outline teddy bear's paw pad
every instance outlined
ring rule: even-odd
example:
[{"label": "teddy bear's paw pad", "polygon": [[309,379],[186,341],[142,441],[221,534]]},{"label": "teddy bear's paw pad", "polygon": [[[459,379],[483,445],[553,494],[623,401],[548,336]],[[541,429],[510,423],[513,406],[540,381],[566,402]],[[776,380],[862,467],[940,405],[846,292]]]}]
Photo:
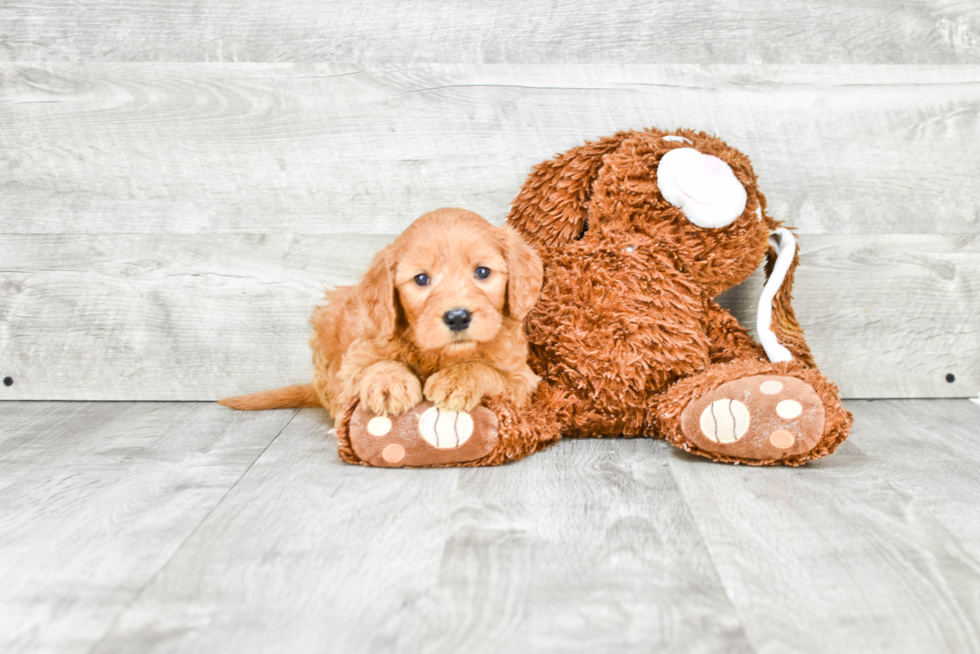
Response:
[{"label": "teddy bear's paw pad", "polygon": [[775,460],[807,452],[817,444],[823,435],[825,416],[823,403],[810,385],[794,377],[770,375],[756,375],[725,383],[704,396],[689,403],[681,414],[681,428],[685,438],[703,450],[740,458],[759,460]]},{"label": "teddy bear's paw pad", "polygon": [[496,415],[486,407],[478,406],[471,412],[457,412],[440,409],[431,402],[426,401],[397,416],[382,416],[371,413],[360,405],[354,410],[349,427],[350,442],[355,454],[369,465],[380,467],[415,467],[470,462],[488,455],[498,443],[498,421]]}]

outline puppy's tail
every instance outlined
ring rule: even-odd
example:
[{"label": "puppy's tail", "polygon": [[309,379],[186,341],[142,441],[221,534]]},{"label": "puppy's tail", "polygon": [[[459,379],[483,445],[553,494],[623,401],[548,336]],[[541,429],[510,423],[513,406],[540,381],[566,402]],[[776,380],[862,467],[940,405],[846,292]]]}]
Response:
[{"label": "puppy's tail", "polygon": [[318,407],[322,406],[312,384],[297,384],[275,389],[221,399],[217,402],[224,406],[240,410],[260,410],[284,408],[297,408]]}]

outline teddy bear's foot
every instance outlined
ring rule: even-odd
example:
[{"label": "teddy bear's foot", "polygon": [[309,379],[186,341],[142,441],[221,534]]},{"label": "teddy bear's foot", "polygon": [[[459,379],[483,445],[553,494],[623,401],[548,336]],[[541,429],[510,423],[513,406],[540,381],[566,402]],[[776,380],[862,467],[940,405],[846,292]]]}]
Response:
[{"label": "teddy bear's foot", "polygon": [[490,454],[498,444],[498,419],[491,410],[480,405],[470,412],[456,412],[438,409],[432,402],[426,401],[403,413],[390,417],[376,415],[358,405],[351,415],[348,431],[350,444],[354,453],[362,462],[379,467],[421,467],[458,464],[474,461]]},{"label": "teddy bear's foot", "polygon": [[796,377],[767,374],[749,376],[722,384],[707,394],[689,403],[681,414],[681,431],[687,440],[702,450],[737,459],[762,460],[772,461],[803,454],[813,449],[824,435],[825,421],[825,405],[811,385]]}]

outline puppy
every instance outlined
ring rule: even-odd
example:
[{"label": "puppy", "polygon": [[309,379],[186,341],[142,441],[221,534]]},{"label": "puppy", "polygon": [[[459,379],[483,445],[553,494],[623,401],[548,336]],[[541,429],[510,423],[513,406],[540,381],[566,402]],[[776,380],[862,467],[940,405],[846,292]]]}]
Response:
[{"label": "puppy", "polygon": [[537,300],[543,281],[542,263],[536,252],[509,227],[495,227],[476,214],[462,209],[444,208],[422,215],[391,244],[375,256],[366,274],[357,286],[340,287],[327,293],[327,303],[314,309],[310,342],[315,369],[314,382],[220,400],[221,404],[238,409],[263,409],[323,405],[335,419],[351,398],[358,397],[365,408],[378,415],[398,415],[427,398],[439,407],[454,411],[471,411],[485,396],[504,395],[519,405],[524,404],[541,379],[527,367],[527,346],[522,321]]}]

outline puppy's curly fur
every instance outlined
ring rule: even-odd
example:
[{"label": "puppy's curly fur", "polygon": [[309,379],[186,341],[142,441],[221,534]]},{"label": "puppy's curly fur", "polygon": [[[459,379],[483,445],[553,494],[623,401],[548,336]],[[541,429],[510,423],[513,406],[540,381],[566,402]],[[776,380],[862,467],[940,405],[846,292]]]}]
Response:
[{"label": "puppy's curly fur", "polygon": [[[527,365],[527,343],[521,323],[538,298],[543,281],[542,261],[511,227],[495,227],[473,212],[448,207],[422,215],[390,245],[376,255],[360,283],[327,292],[327,303],[315,309],[311,319],[313,331],[310,341],[315,369],[313,384],[303,384],[220,400],[222,405],[247,410],[323,405],[334,418],[340,416],[346,403],[356,396],[373,414],[398,415],[427,398],[441,408],[457,411],[471,411],[484,397],[503,396],[522,406],[540,381]],[[460,309],[470,314],[466,328],[452,329],[446,313]]]}]

